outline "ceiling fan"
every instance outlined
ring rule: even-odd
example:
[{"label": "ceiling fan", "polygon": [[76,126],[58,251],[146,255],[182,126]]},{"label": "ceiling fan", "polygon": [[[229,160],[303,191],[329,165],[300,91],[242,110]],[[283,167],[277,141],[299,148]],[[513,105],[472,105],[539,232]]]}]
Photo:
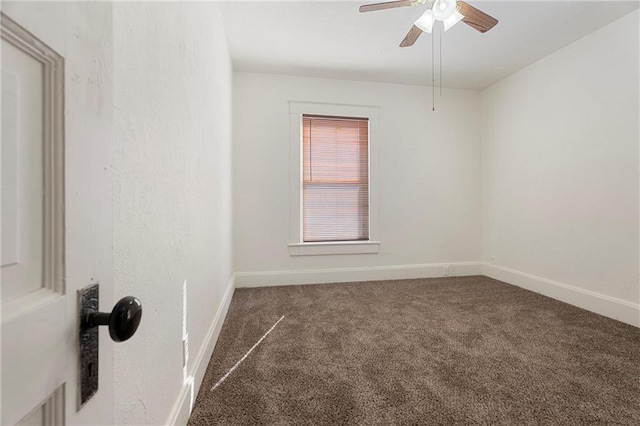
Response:
[{"label": "ceiling fan", "polygon": [[405,47],[412,46],[423,32],[431,33],[436,20],[443,22],[445,32],[458,22],[462,21],[473,28],[483,33],[494,27],[498,22],[498,20],[472,6],[461,0],[400,0],[394,1],[362,5],[359,9],[360,12],[366,12],[408,6],[413,6],[431,3],[431,8],[427,9],[420,18],[418,18],[401,43],[399,47]]}]

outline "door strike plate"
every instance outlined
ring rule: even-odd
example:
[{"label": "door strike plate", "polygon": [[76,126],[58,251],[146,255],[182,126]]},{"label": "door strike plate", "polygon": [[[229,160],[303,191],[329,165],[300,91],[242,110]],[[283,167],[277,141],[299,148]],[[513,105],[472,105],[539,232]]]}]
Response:
[{"label": "door strike plate", "polygon": [[83,324],[89,313],[99,311],[99,284],[92,284],[82,289],[78,290],[78,305],[79,319],[78,323],[79,337],[79,386],[77,411],[98,391],[98,365],[99,359],[98,355],[99,341],[98,327],[84,328]]}]

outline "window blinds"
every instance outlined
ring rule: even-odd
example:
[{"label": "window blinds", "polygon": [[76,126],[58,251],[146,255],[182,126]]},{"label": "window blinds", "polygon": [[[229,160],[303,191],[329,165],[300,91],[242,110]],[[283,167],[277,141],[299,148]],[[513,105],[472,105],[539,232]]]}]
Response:
[{"label": "window blinds", "polygon": [[303,242],[355,241],[369,239],[369,124],[367,118],[351,118],[303,115],[303,203],[302,208]]}]

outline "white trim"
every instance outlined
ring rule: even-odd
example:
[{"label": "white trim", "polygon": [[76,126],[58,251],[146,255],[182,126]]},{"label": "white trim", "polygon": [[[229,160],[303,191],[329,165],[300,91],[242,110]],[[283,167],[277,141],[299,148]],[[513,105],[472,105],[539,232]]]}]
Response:
[{"label": "white trim", "polygon": [[[379,115],[379,106],[353,105],[289,101],[290,125],[290,183],[289,240],[290,246],[302,245],[302,234],[301,227],[302,205],[301,201],[302,187],[302,172],[301,168],[302,158],[302,131],[301,126],[302,114],[308,114],[368,118],[369,124],[369,242],[375,244],[379,241],[378,226],[378,215],[379,198],[378,194],[379,158],[379,131],[378,127]],[[340,248],[330,253],[330,247],[326,246],[321,253],[303,253],[307,251],[313,252],[315,249],[290,249],[290,255],[295,256],[307,254],[345,254],[356,253],[352,251],[347,253]],[[371,250],[364,253],[376,253]]]},{"label": "white trim", "polygon": [[184,386],[181,390],[169,417],[165,423],[169,425],[186,424],[190,414],[190,395],[197,395],[231,301],[235,288],[305,284],[329,283],[438,277],[483,275],[545,295],[564,302],[635,326],[640,327],[640,305],[630,302],[511,269],[482,262],[454,262],[450,263],[404,265],[285,271],[237,272],[231,280],[201,348],[190,371],[190,376],[194,376],[194,387]]},{"label": "white trim", "polygon": [[483,263],[483,275],[529,290],[533,291],[592,312],[635,326],[640,328],[640,305],[638,304],[577,287],[508,268],[500,266]]},{"label": "white trim", "polygon": [[175,404],[165,424],[170,425],[186,425],[189,419],[192,401],[194,402],[200,388],[208,365],[217,341],[229,307],[236,285],[236,277],[234,275],[229,283],[202,345],[199,350],[189,371],[189,376],[194,378],[192,383],[183,386],[179,393]]},{"label": "white trim", "polygon": [[308,270],[284,271],[236,272],[236,287],[253,287],[328,283],[385,280],[399,279],[428,278],[451,276],[463,276],[480,275],[482,271],[482,262],[459,262],[451,263],[382,266]]},{"label": "white trim", "polygon": [[375,241],[352,241],[348,242],[333,242],[311,243],[289,244],[289,254],[292,256],[319,255],[350,254],[365,254],[378,253],[380,243]]},{"label": "white trim", "polygon": [[300,243],[302,239],[300,220],[302,213],[301,209],[302,177],[302,171],[300,165],[302,162],[302,152],[299,141],[302,139],[302,131],[300,123],[300,115],[290,112],[290,161],[289,165],[290,173],[290,194],[289,203],[290,207],[289,222],[290,231],[289,242],[292,244]]},{"label": "white trim", "polygon": [[339,104],[326,103],[290,101],[289,107],[290,114],[298,115],[307,114],[312,114],[334,116],[349,116],[373,119],[377,119],[379,116],[379,107],[375,106],[363,105]]}]

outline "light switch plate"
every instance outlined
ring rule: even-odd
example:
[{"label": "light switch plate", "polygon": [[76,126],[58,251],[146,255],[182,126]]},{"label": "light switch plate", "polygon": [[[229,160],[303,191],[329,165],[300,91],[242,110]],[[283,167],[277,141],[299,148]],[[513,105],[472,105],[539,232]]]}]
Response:
[{"label": "light switch plate", "polygon": [[78,304],[79,320],[78,324],[79,334],[79,386],[77,411],[89,400],[93,397],[98,390],[98,367],[99,359],[98,355],[99,347],[99,340],[98,327],[94,327],[82,330],[82,319],[86,317],[89,312],[99,312],[99,284],[95,283],[82,289],[78,290]]}]

